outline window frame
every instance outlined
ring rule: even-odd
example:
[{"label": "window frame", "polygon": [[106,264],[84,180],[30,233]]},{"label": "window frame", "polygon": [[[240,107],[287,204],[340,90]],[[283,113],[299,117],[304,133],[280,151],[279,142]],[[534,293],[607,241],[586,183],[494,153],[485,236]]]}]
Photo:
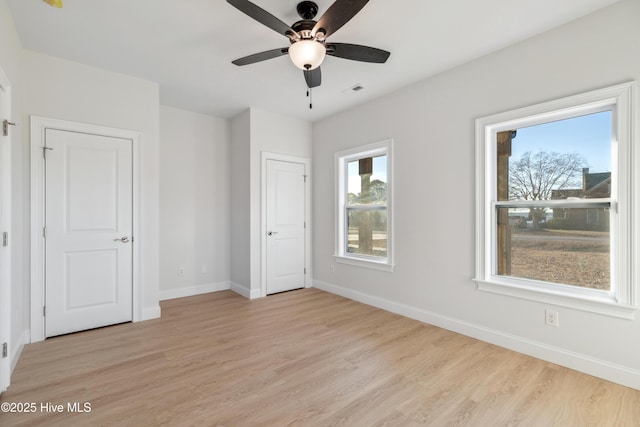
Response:
[{"label": "window frame", "polygon": [[[640,222],[633,218],[640,213],[640,173],[634,173],[640,166],[640,152],[635,141],[634,130],[633,102],[635,95],[635,82],[628,82],[623,84],[476,119],[476,258],[475,281],[479,290],[628,319],[633,319],[639,304],[638,273],[640,272],[637,249],[640,242],[640,234],[637,229]],[[514,277],[497,275],[494,269],[497,263],[496,248],[496,205],[543,204],[574,205],[570,200],[536,202],[526,201],[497,202],[496,192],[497,180],[496,142],[498,132],[516,129],[585,115],[608,110],[612,110],[612,191],[610,199],[592,199],[588,203],[609,202],[611,221],[610,237],[611,253],[611,290],[607,292]],[[585,202],[575,201],[576,208]]]},{"label": "window frame", "polygon": [[[394,267],[393,256],[393,139],[385,140],[340,151],[335,153],[335,195],[336,205],[335,212],[336,216],[335,221],[336,226],[335,235],[335,247],[334,258],[336,262],[346,264],[383,271],[392,272]],[[348,191],[348,164],[353,161],[369,157],[376,157],[383,155],[387,155],[387,186],[386,190],[387,234],[387,257],[381,257],[347,252],[348,235],[346,214],[348,205],[347,201]],[[380,209],[380,205],[373,205],[370,207],[361,209]]]}]

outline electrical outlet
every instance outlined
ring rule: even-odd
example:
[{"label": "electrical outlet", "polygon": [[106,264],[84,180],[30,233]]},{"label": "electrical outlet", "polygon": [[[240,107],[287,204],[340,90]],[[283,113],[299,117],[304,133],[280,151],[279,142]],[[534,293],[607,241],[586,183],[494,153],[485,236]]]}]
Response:
[{"label": "electrical outlet", "polygon": [[178,270],[178,276],[183,277],[185,273],[185,269],[184,267],[180,267]]},{"label": "electrical outlet", "polygon": [[545,324],[549,326],[558,327],[559,325],[559,316],[557,311],[547,309],[546,311],[545,309]]}]

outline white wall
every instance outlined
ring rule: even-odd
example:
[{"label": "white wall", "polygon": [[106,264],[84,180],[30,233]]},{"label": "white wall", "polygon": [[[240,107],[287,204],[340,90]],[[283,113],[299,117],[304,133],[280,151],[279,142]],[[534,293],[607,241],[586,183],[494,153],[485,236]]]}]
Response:
[{"label": "white wall", "polygon": [[250,174],[249,170],[250,164],[250,110],[246,110],[231,120],[231,168],[230,175],[231,185],[230,206],[231,210],[230,273],[231,286],[237,292],[249,297],[251,285],[250,272],[250,229],[249,225],[250,211]]},{"label": "white wall", "polygon": [[[640,80],[640,1],[627,0],[579,20],[409,87],[362,106],[318,122],[313,127],[314,285],[452,329],[636,387],[640,387],[640,312],[634,322],[560,307],[561,327],[552,329],[544,324],[544,304],[477,291],[473,279],[474,273],[474,120],[479,117],[631,80]],[[388,138],[394,138],[395,261],[397,265],[393,274],[334,263],[334,155],[336,151]]]},{"label": "white wall", "polygon": [[263,152],[281,154],[305,158],[311,158],[312,127],[309,122],[252,108],[232,119],[232,213],[231,274],[232,288],[247,297],[254,298],[260,296],[261,286],[261,240],[262,236],[261,223],[261,157]]},{"label": "white wall", "polygon": [[[230,215],[230,122],[226,120],[161,105],[160,110],[160,300],[225,289],[229,289]],[[184,268],[184,275],[179,275],[180,268]]]},{"label": "white wall", "polygon": [[[140,244],[141,264],[142,318],[159,317],[158,292],[159,241],[158,237],[159,205],[158,187],[159,179],[159,84],[25,50],[21,56],[20,70],[24,86],[23,115],[20,120],[24,140],[29,142],[29,116],[34,115],[137,131],[143,133],[140,146],[141,168],[141,232],[136,237],[136,243]],[[23,161],[17,167],[29,175],[29,144],[24,143]],[[25,200],[22,207],[21,217],[28,223],[30,216],[29,207]],[[30,180],[26,179],[21,192],[28,199]],[[23,241],[28,254],[28,237]],[[23,284],[28,287],[28,280]]]},{"label": "white wall", "polygon": [[250,183],[250,194],[251,210],[250,214],[251,234],[250,240],[251,250],[250,265],[251,289],[253,293],[259,294],[261,287],[261,241],[262,237],[261,212],[261,193],[262,189],[261,182],[262,178],[261,161],[263,152],[282,154],[305,158],[311,158],[312,144],[312,126],[309,122],[257,109],[251,108],[251,141],[250,168],[251,172]]}]

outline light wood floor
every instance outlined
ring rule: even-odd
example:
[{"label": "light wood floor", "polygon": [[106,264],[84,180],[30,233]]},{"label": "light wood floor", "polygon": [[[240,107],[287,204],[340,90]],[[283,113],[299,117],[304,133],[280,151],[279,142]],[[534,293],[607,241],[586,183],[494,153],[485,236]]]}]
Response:
[{"label": "light wood floor", "polygon": [[[161,319],[134,324],[126,324],[55,338],[26,347],[15,371],[10,389],[2,395],[1,402],[37,403],[38,411],[32,414],[0,414],[0,425],[92,426],[111,425],[331,426],[335,425],[356,426],[497,426],[504,425],[551,426],[640,426],[640,392],[374,308],[311,288],[249,301],[229,291],[163,302]],[[41,413],[40,403],[66,404],[70,402],[91,403],[91,413]]]}]

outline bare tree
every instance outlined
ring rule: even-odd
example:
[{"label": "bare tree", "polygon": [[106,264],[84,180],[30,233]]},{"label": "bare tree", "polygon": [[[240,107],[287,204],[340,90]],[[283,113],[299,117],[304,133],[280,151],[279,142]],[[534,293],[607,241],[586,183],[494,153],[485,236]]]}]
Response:
[{"label": "bare tree", "polygon": [[[564,189],[571,187],[576,188],[581,186],[580,176],[582,169],[586,164],[584,157],[577,153],[538,152],[533,154],[527,151],[517,160],[509,165],[509,197],[513,200],[551,200],[552,191]],[[545,209],[531,209],[530,213],[534,228],[538,227],[539,220],[545,216]]]}]

